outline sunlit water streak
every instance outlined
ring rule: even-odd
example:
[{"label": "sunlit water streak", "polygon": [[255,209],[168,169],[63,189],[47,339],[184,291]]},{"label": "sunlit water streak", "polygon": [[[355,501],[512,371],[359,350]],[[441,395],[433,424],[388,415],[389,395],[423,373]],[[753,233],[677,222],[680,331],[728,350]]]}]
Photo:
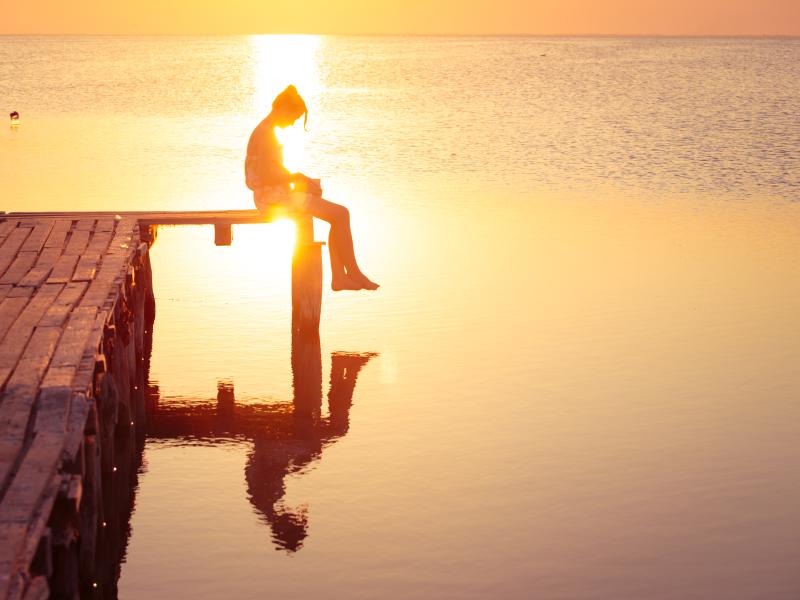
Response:
[{"label": "sunlit water streak", "polygon": [[796,598],[800,593],[796,569],[800,546],[798,467],[800,307],[800,154],[800,43],[796,40],[698,40],[276,37],[256,38],[0,38],[0,103],[23,114],[19,128],[0,129],[0,177],[4,209],[248,208],[241,164],[247,137],[277,91],[294,82],[310,102],[309,132],[287,131],[287,162],[323,178],[326,196],[348,204],[364,270],[384,285],[377,294],[324,294],[320,350],[324,421],[335,351],[378,352],[358,373],[347,430],[305,463],[304,450],[279,438],[293,399],[289,321],[291,225],[237,226],[231,248],[214,247],[212,228],[164,228],[152,252],[158,309],[151,374],[165,408],[215,407],[220,384],[234,386],[237,415],[257,415],[276,429],[257,459],[303,464],[286,475],[280,505],[307,519],[307,535],[294,553],[281,546],[267,514],[252,501],[256,437],[251,431],[170,437],[166,428],[148,442],[120,587],[121,597],[444,598]]}]

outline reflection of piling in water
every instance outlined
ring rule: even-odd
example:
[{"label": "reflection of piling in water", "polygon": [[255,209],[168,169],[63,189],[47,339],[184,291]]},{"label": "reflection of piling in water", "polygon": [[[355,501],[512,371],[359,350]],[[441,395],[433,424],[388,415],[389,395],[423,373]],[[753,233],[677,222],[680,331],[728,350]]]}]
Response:
[{"label": "reflection of piling in water", "polygon": [[301,335],[295,332],[292,336],[291,363],[293,379],[294,403],[294,413],[297,418],[316,418],[319,414],[321,405],[322,389],[322,373],[320,339],[318,334]]}]

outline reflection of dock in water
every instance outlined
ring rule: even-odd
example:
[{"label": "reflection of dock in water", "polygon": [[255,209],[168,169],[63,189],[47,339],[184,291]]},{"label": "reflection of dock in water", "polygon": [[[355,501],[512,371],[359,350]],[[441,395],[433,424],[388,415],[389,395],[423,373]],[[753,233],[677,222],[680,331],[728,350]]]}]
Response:
[{"label": "reflection of dock in water", "polygon": [[306,507],[291,508],[284,501],[286,476],[303,471],[320,458],[324,448],[346,434],[349,427],[349,413],[359,370],[376,354],[334,352],[331,356],[331,377],[327,396],[328,413],[323,417],[322,404],[322,368],[319,337],[294,335],[292,347],[292,363],[294,396],[292,402],[236,403],[233,382],[219,382],[216,400],[160,399],[156,387],[150,386],[147,405],[149,438],[203,440],[213,444],[215,440],[239,439],[253,441],[245,468],[248,498],[260,515],[271,528],[273,539],[278,548],[291,552],[298,550],[307,536],[308,516]]},{"label": "reflection of dock in water", "polygon": [[[75,597],[79,596],[115,597],[119,566],[124,553],[146,426],[145,394],[155,307],[149,251],[159,226],[213,224],[218,246],[232,243],[232,224],[264,223],[280,216],[252,211],[0,213],[0,598]],[[297,232],[292,263],[292,332],[310,338],[309,349],[297,349],[311,360],[310,378],[320,362],[318,332],[322,292],[321,242],[314,242],[311,216],[294,214]],[[269,418],[273,431],[295,431],[287,424],[308,411],[293,407]],[[296,396],[308,402],[303,374],[296,376]],[[319,447],[333,440],[333,433],[317,432]]]}]

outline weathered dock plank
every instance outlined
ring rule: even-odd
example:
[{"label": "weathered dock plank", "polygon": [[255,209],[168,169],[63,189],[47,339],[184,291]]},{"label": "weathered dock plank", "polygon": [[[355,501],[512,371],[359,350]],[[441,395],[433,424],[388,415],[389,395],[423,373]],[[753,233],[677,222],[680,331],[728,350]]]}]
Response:
[{"label": "weathered dock plank", "polygon": [[115,219],[112,217],[105,217],[97,220],[97,223],[95,229],[95,233],[102,232],[112,232],[114,228],[115,224]]},{"label": "weathered dock plank", "polygon": [[0,344],[0,388],[4,384],[25,349],[39,321],[62,289],[64,285],[56,284],[48,284],[40,289],[27,303],[11,326]]},{"label": "weathered dock plank", "polygon": [[39,254],[36,262],[33,268],[19,281],[18,285],[25,287],[38,287],[46,281],[54,265],[61,255],[62,247],[49,247],[45,246]]},{"label": "weathered dock plank", "polygon": [[6,237],[18,226],[19,220],[17,219],[10,219],[0,222],[0,239],[4,239]]},{"label": "weathered dock plank", "polygon": [[62,248],[64,244],[71,227],[72,221],[67,219],[56,219],[53,228],[50,233],[50,234],[45,243],[45,248],[49,248],[53,247]]},{"label": "weathered dock plank", "polygon": [[7,297],[0,304],[0,342],[4,339],[9,329],[27,304],[29,299],[29,295],[21,296]]},{"label": "weathered dock plank", "polygon": [[55,223],[55,219],[43,219],[37,223],[19,250],[25,252],[33,252],[37,253],[41,251]]},{"label": "weathered dock plank", "polygon": [[80,256],[77,254],[64,254],[59,257],[52,268],[47,281],[49,283],[66,283],[70,281]]},{"label": "weathered dock plank", "polygon": [[100,258],[100,254],[87,252],[81,255],[74,272],[72,276],[72,281],[91,281],[94,277]]},{"label": "weathered dock plank", "polygon": [[[39,328],[35,333],[31,343],[8,380],[0,405],[0,451],[4,459],[0,463],[0,489],[5,489],[9,477],[17,463],[17,459],[25,449],[24,441],[27,434],[32,411],[40,383],[50,358],[55,350],[61,328]],[[5,504],[5,495],[0,508]]]},{"label": "weathered dock plank", "polygon": [[45,313],[39,323],[40,326],[60,326],[64,324],[73,307],[83,295],[89,284],[85,282],[70,282],[64,288]]},{"label": "weathered dock plank", "polygon": [[94,227],[95,222],[96,220],[92,218],[82,218],[77,220],[76,229],[79,231],[91,231]]},{"label": "weathered dock plank", "polygon": [[17,285],[28,273],[32,269],[38,258],[38,252],[26,251],[20,251],[6,271],[0,279],[0,284],[8,284]]},{"label": "weathered dock plank", "polygon": [[0,248],[0,253],[15,255],[19,250],[32,230],[22,227],[16,227],[10,231],[8,235],[4,239]]},{"label": "weathered dock plank", "polygon": [[95,232],[86,250],[89,253],[95,253],[102,254],[107,250],[112,238],[112,231],[100,232],[95,231]]},{"label": "weathered dock plank", "polygon": [[73,230],[70,237],[64,252],[65,255],[79,255],[86,247],[88,243],[90,235],[90,231],[86,230]]},{"label": "weathered dock plank", "polygon": [[0,277],[4,274],[8,268],[14,261],[20,248],[31,230],[23,227],[17,227],[10,232],[8,236],[4,238],[0,247]]},{"label": "weathered dock plank", "polygon": [[52,367],[77,367],[83,355],[87,341],[91,333],[97,311],[96,307],[82,307],[74,308],[71,314],[66,328],[51,362]]}]

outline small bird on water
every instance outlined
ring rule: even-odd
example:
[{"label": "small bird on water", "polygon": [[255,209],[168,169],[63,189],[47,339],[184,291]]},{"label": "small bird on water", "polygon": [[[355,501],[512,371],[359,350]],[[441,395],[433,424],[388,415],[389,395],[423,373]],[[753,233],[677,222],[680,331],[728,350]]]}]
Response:
[{"label": "small bird on water", "polygon": [[10,113],[10,120],[12,125],[16,125],[19,124],[20,116],[18,112],[14,111]]}]

